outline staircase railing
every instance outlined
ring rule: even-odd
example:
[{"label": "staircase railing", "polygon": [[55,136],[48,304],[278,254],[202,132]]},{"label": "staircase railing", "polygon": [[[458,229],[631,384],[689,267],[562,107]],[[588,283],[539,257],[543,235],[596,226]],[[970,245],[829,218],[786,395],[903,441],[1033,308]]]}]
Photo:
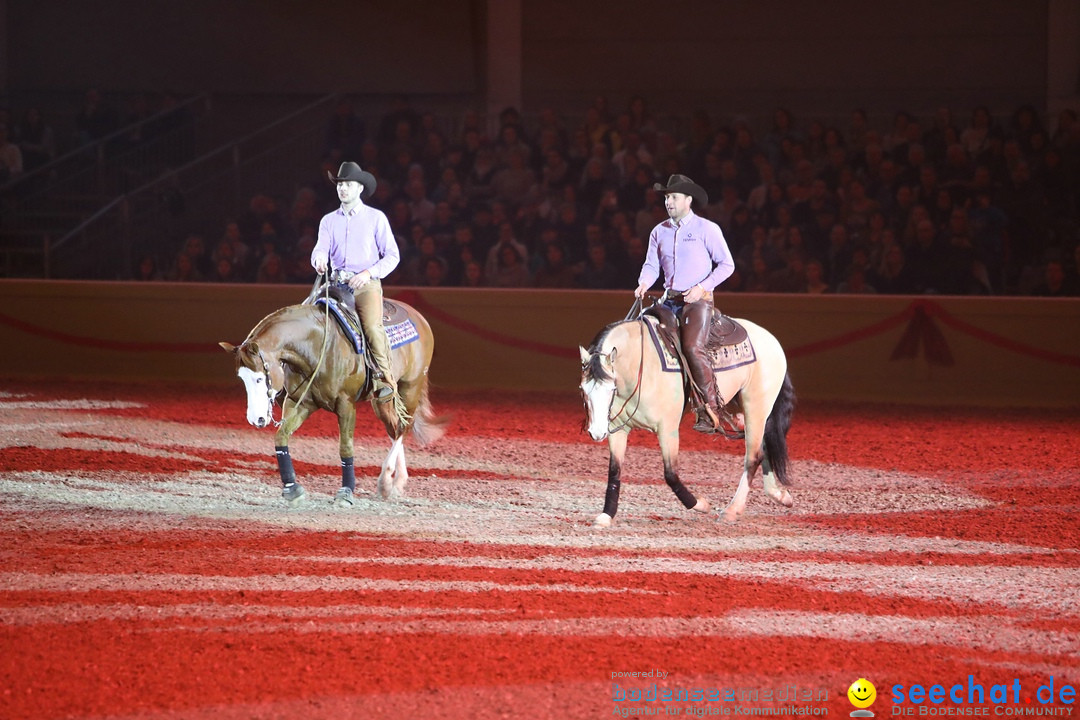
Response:
[{"label": "staircase railing", "polygon": [[311,176],[320,159],[326,123],[337,95],[326,95],[236,141],[225,144],[136,187],[113,199],[50,245],[51,276],[96,279],[133,278],[139,259],[148,253],[160,260],[174,255],[185,234],[207,226],[223,228],[225,219],[242,207],[256,192],[282,196],[296,187],[296,178]]}]

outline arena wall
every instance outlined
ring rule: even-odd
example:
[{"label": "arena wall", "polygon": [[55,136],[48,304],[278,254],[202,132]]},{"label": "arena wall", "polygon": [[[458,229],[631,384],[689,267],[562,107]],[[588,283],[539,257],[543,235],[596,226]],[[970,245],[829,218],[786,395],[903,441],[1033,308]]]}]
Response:
[{"label": "arena wall", "polygon": [[[748,318],[771,330],[784,345],[799,396],[803,399],[889,402],[941,405],[1080,407],[1080,299],[831,296],[719,294],[716,303],[729,315]],[[302,300],[306,286],[104,283],[69,281],[0,280],[0,378],[74,378],[92,380],[161,380],[221,384],[234,383],[232,362],[216,344],[220,341],[239,343],[262,317],[281,306]],[[604,325],[625,316],[632,298],[629,292],[389,288],[387,294],[414,304],[429,320],[437,341],[431,376],[437,388],[535,389],[574,392],[579,377],[578,345],[587,345]]]}]

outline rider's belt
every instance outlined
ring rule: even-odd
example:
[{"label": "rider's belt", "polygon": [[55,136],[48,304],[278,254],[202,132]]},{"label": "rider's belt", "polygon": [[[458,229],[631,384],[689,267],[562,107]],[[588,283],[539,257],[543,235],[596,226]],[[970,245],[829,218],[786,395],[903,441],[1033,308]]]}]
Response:
[{"label": "rider's belt", "polygon": [[[685,297],[686,293],[676,292],[668,290],[665,296],[665,302],[670,302],[674,304],[685,304]],[[699,301],[713,303],[713,291],[705,291]]]},{"label": "rider's belt", "polygon": [[330,273],[330,281],[336,283],[346,283],[353,277],[359,273],[345,270],[335,269]]}]

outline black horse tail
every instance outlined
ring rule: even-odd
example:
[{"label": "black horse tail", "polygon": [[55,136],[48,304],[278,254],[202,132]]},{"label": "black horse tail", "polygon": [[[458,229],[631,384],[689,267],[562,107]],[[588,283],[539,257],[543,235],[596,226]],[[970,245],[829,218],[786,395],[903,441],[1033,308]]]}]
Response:
[{"label": "black horse tail", "polygon": [[412,416],[411,429],[413,436],[420,446],[426,446],[432,444],[442,437],[450,420],[449,416],[436,416],[431,406],[428,394],[428,384],[426,377],[421,392],[420,400]]},{"label": "black horse tail", "polygon": [[790,428],[796,402],[796,396],[789,373],[785,375],[782,387],[766,423],[764,434],[764,445],[770,466],[780,484],[789,485],[790,481],[788,474],[788,451],[786,437]]}]

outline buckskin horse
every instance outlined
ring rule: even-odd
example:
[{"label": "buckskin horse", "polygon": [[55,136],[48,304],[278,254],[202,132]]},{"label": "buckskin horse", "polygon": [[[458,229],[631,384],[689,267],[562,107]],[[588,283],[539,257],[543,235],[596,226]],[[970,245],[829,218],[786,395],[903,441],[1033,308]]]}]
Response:
[{"label": "buckskin horse", "polygon": [[[582,366],[580,386],[584,400],[587,431],[595,442],[607,438],[610,456],[604,511],[594,519],[594,527],[609,527],[617,511],[621,484],[620,478],[630,430],[639,428],[651,431],[658,435],[666,482],[686,508],[707,514],[712,508],[707,499],[698,500],[680,481],[677,466],[680,422],[687,409],[687,393],[677,357],[665,351],[662,336],[664,323],[648,314],[606,325],[587,349],[579,347]],[[733,421],[728,436],[746,440],[743,471],[735,494],[721,514],[721,519],[734,523],[745,509],[749,488],[759,466],[763,469],[764,492],[777,503],[791,508],[794,499],[784,485],[789,484],[787,441],[795,397],[783,348],[771,333],[748,320],[735,320],[746,332],[744,344],[719,349],[728,359],[726,368],[715,371],[717,390],[727,405],[724,412],[734,420],[741,411],[742,422]],[[714,311],[714,326],[722,321],[732,327],[731,320]]]},{"label": "buckskin horse", "polygon": [[[328,296],[309,304],[317,295],[314,289],[307,302],[279,309],[261,320],[238,347],[223,341],[220,346],[235,357],[236,371],[247,391],[247,421],[258,429],[276,423],[275,448],[285,501],[292,506],[304,498],[307,492],[296,479],[288,446],[289,438],[316,409],[334,412],[338,419],[340,456],[342,463],[342,486],[334,500],[335,506],[353,505],[354,468],[353,464],[356,403],[372,396],[361,343],[357,338],[356,330]],[[377,491],[386,500],[401,494],[408,478],[403,441],[410,431],[421,446],[436,440],[443,432],[443,422],[434,417],[428,397],[428,371],[433,352],[433,336],[428,322],[417,310],[402,302],[389,299],[384,300],[384,327],[390,339],[392,370],[397,381],[401,403],[371,401],[376,416],[382,421],[392,442],[378,478]],[[273,419],[277,398],[283,395],[280,422]]]}]

